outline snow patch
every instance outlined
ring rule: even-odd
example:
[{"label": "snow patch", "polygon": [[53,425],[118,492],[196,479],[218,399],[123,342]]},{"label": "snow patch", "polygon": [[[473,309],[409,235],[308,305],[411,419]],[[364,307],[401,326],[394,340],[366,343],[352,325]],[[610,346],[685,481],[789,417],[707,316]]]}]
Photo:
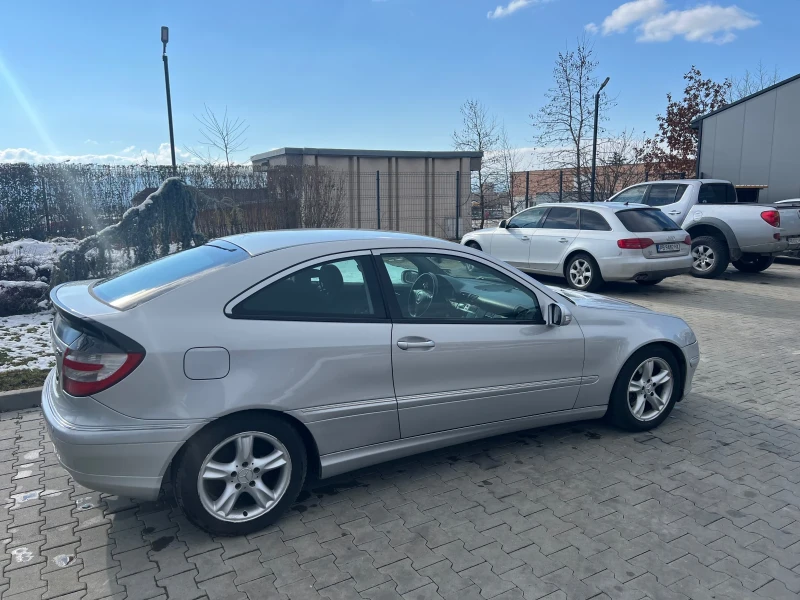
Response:
[{"label": "snow patch", "polygon": [[35,313],[5,317],[0,317],[0,372],[24,369],[48,369],[56,366],[50,341],[49,328],[53,317],[52,313]]}]

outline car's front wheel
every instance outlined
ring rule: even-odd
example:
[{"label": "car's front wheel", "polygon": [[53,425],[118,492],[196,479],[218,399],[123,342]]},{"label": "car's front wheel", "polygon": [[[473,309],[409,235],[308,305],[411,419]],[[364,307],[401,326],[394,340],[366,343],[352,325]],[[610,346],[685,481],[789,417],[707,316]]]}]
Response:
[{"label": "car's front wheel", "polygon": [[298,432],[284,420],[264,415],[234,415],[213,423],[190,440],[180,454],[175,473],[174,484],[175,498],[189,519],[204,530],[220,535],[244,535],[261,529],[276,521],[295,500],[305,479],[307,458],[304,445]]},{"label": "car's front wheel", "polygon": [[769,255],[743,254],[740,259],[732,261],[733,266],[739,271],[749,273],[756,273],[761,272],[769,268],[774,263],[774,256]]},{"label": "car's front wheel", "polygon": [[599,267],[596,262],[590,255],[583,253],[578,253],[569,259],[565,268],[565,275],[570,287],[583,291],[592,292],[597,291],[604,283]]},{"label": "car's front wheel", "polygon": [[482,249],[479,243],[474,241],[467,241],[465,245],[476,250],[482,250]]},{"label": "car's front wheel", "polygon": [[655,428],[665,420],[682,394],[682,382],[680,368],[673,354],[662,345],[652,345],[641,349],[634,353],[624,365],[615,383],[610,399],[607,416],[617,426],[632,431],[645,431]]}]

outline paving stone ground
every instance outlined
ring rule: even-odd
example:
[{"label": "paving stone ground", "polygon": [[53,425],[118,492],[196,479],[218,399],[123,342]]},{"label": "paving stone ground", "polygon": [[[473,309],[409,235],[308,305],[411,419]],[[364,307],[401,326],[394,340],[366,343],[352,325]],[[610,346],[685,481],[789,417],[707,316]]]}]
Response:
[{"label": "paving stone ground", "polygon": [[652,288],[615,283],[605,293],[686,318],[698,335],[703,355],[693,391],[658,430],[640,435],[620,432],[599,421],[534,430],[458,446],[352,473],[305,491],[292,511],[275,526],[246,538],[214,538],[193,527],[169,501],[142,503],[90,491],[73,482],[57,464],[39,410],[0,414],[0,592],[4,600],[215,599],[445,600],[498,599],[729,599],[800,598],[800,264],[778,264],[758,276],[731,271],[718,281],[676,277]]}]

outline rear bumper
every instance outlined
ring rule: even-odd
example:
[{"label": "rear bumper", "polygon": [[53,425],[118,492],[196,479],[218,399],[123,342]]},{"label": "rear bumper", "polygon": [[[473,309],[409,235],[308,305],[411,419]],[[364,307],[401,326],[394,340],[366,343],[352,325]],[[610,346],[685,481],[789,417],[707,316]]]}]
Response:
[{"label": "rear bumper", "polygon": [[741,253],[766,254],[777,254],[786,251],[789,246],[785,238],[778,241],[773,242],[740,247]]},{"label": "rear bumper", "polygon": [[[53,371],[43,386],[41,406],[47,428],[59,462],[78,483],[97,491],[149,500],[157,498],[165,472],[172,458],[197,426],[184,424],[166,424],[141,421],[137,423],[123,422],[124,416],[119,414],[120,424],[108,424],[108,409],[91,398],[71,398],[59,393]],[[81,415],[80,419],[73,418],[78,409]],[[77,409],[68,405],[81,404]]]},{"label": "rear bumper", "polygon": [[640,279],[645,280],[661,279],[690,272],[692,263],[691,255],[686,255],[667,258],[656,258],[650,259],[643,257],[619,257],[598,261],[603,279],[607,281]]}]

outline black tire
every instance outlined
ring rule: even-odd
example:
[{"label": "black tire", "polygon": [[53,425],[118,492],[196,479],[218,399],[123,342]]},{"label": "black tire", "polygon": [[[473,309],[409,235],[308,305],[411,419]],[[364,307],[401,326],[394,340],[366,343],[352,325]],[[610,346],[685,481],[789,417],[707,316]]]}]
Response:
[{"label": "black tire", "polygon": [[[564,274],[567,280],[569,287],[582,291],[590,292],[594,292],[600,289],[604,283],[599,267],[594,259],[591,255],[584,253],[577,253],[568,260],[564,270]],[[579,261],[584,261],[589,267],[591,275],[588,281],[585,285],[580,285],[575,281],[571,275],[572,268],[577,262],[579,269],[581,266]]]},{"label": "black tire", "polygon": [[482,250],[481,245],[474,241],[469,241],[464,244],[468,247],[478,250]]},{"label": "black tire", "polygon": [[[185,445],[176,461],[173,480],[175,499],[190,521],[202,529],[213,534],[231,536],[248,534],[262,529],[275,522],[294,503],[304,483],[307,466],[306,450],[300,435],[292,425],[281,419],[262,414],[236,415],[216,421],[201,431]],[[277,439],[287,449],[291,463],[288,485],[279,501],[266,513],[254,519],[235,522],[223,520],[211,514],[203,505],[198,488],[199,471],[209,453],[219,444],[230,437],[243,432],[257,432],[267,434]],[[269,475],[265,469],[260,478]]]},{"label": "black tire", "polygon": [[[669,415],[683,392],[683,375],[678,363],[672,352],[662,345],[657,344],[644,347],[636,352],[630,357],[621,370],[614,385],[609,401],[609,407],[606,416],[610,422],[623,429],[631,431],[645,431],[653,429],[662,423]],[[641,420],[634,416],[630,403],[630,397],[628,387],[634,374],[645,361],[652,358],[662,360],[668,364],[672,372],[672,379],[673,385],[670,397],[661,413],[650,420]]]},{"label": "black tire", "polygon": [[[692,251],[693,260],[691,273],[694,277],[711,279],[719,277],[728,267],[730,260],[729,250],[726,242],[710,236],[700,236],[692,240]],[[703,247],[710,249],[713,259],[705,269],[699,268],[695,266],[696,262],[695,252]]]},{"label": "black tire", "polygon": [[769,268],[774,263],[774,256],[771,255],[743,254],[740,259],[732,261],[733,266],[739,271],[747,273],[756,273],[761,272]]},{"label": "black tire", "polygon": [[653,286],[658,284],[662,282],[664,280],[662,279],[650,279],[646,280],[636,280],[636,283],[640,285],[647,286]]}]

